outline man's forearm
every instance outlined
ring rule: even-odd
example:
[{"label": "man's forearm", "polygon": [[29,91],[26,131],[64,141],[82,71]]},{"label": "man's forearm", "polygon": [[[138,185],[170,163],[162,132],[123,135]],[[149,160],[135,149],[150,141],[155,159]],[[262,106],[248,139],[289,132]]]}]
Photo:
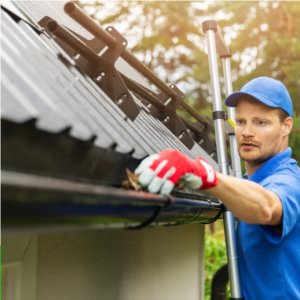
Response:
[{"label": "man's forearm", "polygon": [[194,160],[187,157],[177,150],[165,149],[157,154],[146,157],[134,172],[139,175],[139,182],[142,186],[147,187],[149,192],[154,193],[169,194],[179,180],[183,181],[190,188],[206,190],[219,199],[231,210],[236,217],[248,223],[270,224],[271,225],[280,224],[282,213],[282,206],[279,198],[275,193],[266,190],[257,184],[252,182],[224,175],[216,172],[210,164],[202,158]]},{"label": "man's forearm", "polygon": [[217,173],[218,182],[218,186],[206,190],[211,194],[222,201],[225,206],[238,218],[248,223],[269,224],[279,223],[281,218],[278,212],[282,210],[275,209],[274,205],[282,205],[277,203],[279,202],[274,200],[274,195],[257,184],[253,182]]}]

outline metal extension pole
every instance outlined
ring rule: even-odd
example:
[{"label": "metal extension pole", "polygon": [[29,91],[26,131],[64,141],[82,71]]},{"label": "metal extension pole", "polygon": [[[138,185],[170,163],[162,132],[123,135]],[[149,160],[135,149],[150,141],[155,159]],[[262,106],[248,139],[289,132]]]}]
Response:
[{"label": "metal extension pole", "polygon": [[[206,35],[208,47],[209,66],[213,101],[213,110],[214,108],[213,117],[215,126],[216,142],[217,146],[218,162],[220,170],[224,175],[229,175],[225,133],[225,127],[224,123],[225,119],[225,114],[222,108],[221,95],[220,90],[218,70],[216,49],[215,32],[217,32],[217,23],[212,20],[202,22],[202,29]],[[242,297],[240,281],[238,270],[238,262],[236,242],[235,222],[233,214],[224,206],[223,207],[224,228],[226,244],[229,276],[231,293],[231,299],[245,299]]]},{"label": "metal extension pole", "polygon": [[[231,153],[232,164],[233,172],[234,176],[238,178],[242,178],[241,165],[240,159],[237,146],[236,136],[232,133],[229,137]],[[221,56],[223,65],[223,71],[225,82],[226,97],[227,96],[228,96],[233,92],[232,89],[231,70],[230,63],[230,59],[231,55],[229,56]],[[233,121],[235,120],[235,108],[231,107],[227,108],[229,118]]]}]

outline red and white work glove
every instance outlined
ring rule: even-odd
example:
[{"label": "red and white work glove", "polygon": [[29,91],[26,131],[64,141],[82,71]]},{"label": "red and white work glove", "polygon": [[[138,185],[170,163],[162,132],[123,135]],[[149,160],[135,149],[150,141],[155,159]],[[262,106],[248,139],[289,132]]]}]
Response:
[{"label": "red and white work glove", "polygon": [[143,187],[148,187],[148,191],[152,193],[169,194],[179,180],[184,183],[187,187],[204,190],[218,185],[215,170],[207,161],[200,157],[194,160],[187,157],[177,150],[166,149],[161,152],[150,156],[143,160],[135,171],[135,173],[139,175],[139,182]]}]

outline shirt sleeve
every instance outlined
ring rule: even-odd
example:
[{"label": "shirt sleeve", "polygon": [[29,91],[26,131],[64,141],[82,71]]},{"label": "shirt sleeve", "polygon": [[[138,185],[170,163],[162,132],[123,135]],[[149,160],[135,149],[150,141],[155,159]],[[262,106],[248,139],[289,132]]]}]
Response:
[{"label": "shirt sleeve", "polygon": [[267,181],[263,186],[267,190],[271,191],[278,195],[281,201],[283,209],[282,235],[277,234],[272,230],[270,226],[266,225],[260,225],[266,237],[271,243],[278,244],[288,235],[293,228],[299,218],[300,214],[300,190],[299,181],[295,178],[291,176],[285,175],[277,175],[275,176],[270,176]]}]

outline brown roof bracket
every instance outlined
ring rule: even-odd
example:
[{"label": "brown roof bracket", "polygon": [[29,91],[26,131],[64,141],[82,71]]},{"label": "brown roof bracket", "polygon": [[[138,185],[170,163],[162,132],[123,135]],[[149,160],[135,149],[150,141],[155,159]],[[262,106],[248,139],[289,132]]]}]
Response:
[{"label": "brown roof bracket", "polygon": [[169,87],[172,89],[176,96],[171,98],[167,93],[162,92],[156,95],[156,97],[160,102],[164,104],[164,109],[160,109],[152,105],[148,106],[149,110],[150,110],[151,114],[158,118],[183,144],[189,149],[193,147],[195,143],[176,111],[183,101],[185,96],[173,83]]},{"label": "brown roof bracket", "polygon": [[116,42],[114,46],[105,49],[106,45],[103,42],[96,38],[89,40],[86,39],[69,29],[59,24],[54,20],[48,17],[45,17],[38,22],[64,51],[69,55],[83,71],[92,78],[95,82],[126,115],[126,116],[132,120],[136,118],[139,113],[139,109],[127,87],[115,67],[115,63],[127,46],[127,40],[114,28],[110,26],[105,30],[114,37]]}]

